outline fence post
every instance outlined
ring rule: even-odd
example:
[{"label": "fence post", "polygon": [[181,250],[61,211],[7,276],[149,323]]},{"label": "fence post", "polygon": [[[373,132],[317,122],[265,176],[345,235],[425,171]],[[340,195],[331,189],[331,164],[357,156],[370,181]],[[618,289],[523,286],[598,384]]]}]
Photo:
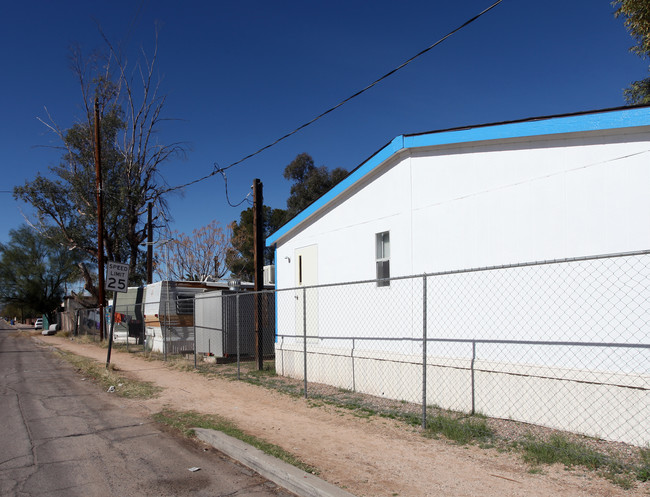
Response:
[{"label": "fence post", "polygon": [[304,376],[304,397],[307,398],[308,397],[307,386],[307,327],[306,325],[307,321],[306,314],[307,310],[306,301],[306,288],[303,287],[303,348]]},{"label": "fence post", "polygon": [[192,301],[194,302],[193,309],[193,324],[194,354],[194,369],[197,369],[197,346],[196,325],[196,307],[195,300]]},{"label": "fence post", "polygon": [[167,298],[165,308],[165,325],[163,328],[163,342],[164,360],[166,363],[167,359],[167,326],[169,310],[169,302]]},{"label": "fence post", "polygon": [[[130,333],[129,322],[131,321],[127,322],[125,321],[123,325],[124,326],[126,326],[126,349],[128,353],[129,351],[129,343]],[[127,304],[126,308],[126,312],[123,314],[131,315],[129,312],[129,307]],[[133,316],[135,313],[135,307],[134,305],[134,309]],[[116,307],[115,303],[114,301],[114,306]]]},{"label": "fence post", "polygon": [[471,371],[471,415],[475,415],[475,369],[476,347],[476,342],[474,339],[472,342],[472,348]]},{"label": "fence post", "polygon": [[425,273],[423,276],[423,347],[423,361],[422,384],[422,428],[426,430],[427,416],[427,390],[426,386],[427,380],[427,277]]},{"label": "fence post", "polygon": [[354,353],[355,353],[355,338],[353,338],[352,341],[351,359],[352,363],[351,365],[352,367],[352,391],[356,393],[356,381]]},{"label": "fence post", "polygon": [[236,342],[237,364],[237,379],[240,380],[240,305],[239,292],[236,295]]}]

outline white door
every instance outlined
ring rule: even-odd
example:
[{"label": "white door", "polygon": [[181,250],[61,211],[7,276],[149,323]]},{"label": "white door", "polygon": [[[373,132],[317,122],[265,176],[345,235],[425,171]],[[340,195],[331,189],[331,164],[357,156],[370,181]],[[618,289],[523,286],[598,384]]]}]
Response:
[{"label": "white door", "polygon": [[[309,338],[317,337],[318,333],[318,288],[305,288],[296,290],[296,335],[303,335],[306,326],[306,333]],[[295,266],[295,287],[310,287],[318,284],[317,245],[309,245],[295,250],[294,256]]]}]

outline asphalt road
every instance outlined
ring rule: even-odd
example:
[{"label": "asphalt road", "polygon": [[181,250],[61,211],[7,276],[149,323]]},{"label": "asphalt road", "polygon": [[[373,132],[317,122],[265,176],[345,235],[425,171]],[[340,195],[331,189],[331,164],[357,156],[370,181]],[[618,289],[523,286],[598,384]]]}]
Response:
[{"label": "asphalt road", "polygon": [[[161,431],[148,419],[139,417],[120,404],[120,399],[104,392],[97,386],[85,381],[66,364],[45,347],[36,345],[30,338],[17,336],[4,321],[0,319],[0,496],[184,496],[276,496],[291,497],[289,493],[211,449],[206,451],[197,444],[175,438]],[[198,472],[188,470],[199,466]]]}]

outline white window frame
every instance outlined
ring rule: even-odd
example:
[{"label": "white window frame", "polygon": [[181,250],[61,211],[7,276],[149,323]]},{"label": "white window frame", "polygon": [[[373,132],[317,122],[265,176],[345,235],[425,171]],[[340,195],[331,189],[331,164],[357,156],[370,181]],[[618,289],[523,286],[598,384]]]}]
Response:
[{"label": "white window frame", "polygon": [[376,271],[377,287],[383,287],[390,286],[390,231],[375,233],[375,249]]}]

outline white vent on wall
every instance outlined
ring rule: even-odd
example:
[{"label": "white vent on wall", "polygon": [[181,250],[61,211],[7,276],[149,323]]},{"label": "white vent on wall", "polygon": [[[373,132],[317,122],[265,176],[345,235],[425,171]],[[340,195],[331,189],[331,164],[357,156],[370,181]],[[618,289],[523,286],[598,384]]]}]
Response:
[{"label": "white vent on wall", "polygon": [[266,285],[274,285],[275,283],[275,265],[268,265],[263,267],[263,284]]}]

